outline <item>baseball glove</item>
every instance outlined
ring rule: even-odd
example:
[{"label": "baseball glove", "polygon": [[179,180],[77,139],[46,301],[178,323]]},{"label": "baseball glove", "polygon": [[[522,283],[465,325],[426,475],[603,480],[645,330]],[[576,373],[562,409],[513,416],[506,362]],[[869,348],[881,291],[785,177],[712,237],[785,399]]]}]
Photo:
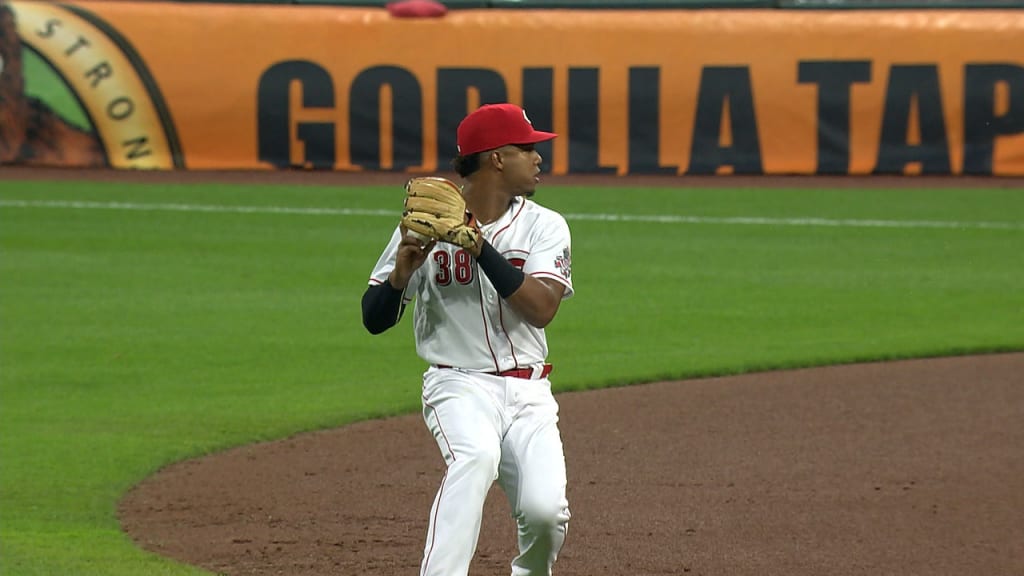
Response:
[{"label": "baseball glove", "polygon": [[471,248],[479,241],[480,231],[473,216],[467,212],[465,201],[458,186],[445,178],[433,177],[416,177],[409,180],[406,185],[405,207],[401,223],[412,233],[424,240],[431,239],[450,243],[466,248]]}]

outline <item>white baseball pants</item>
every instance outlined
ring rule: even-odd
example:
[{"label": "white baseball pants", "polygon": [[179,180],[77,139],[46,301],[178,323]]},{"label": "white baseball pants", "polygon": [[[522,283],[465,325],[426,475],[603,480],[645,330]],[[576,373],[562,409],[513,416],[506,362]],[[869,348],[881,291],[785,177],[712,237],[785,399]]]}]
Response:
[{"label": "white baseball pants", "polygon": [[511,563],[511,576],[546,576],[551,574],[553,565],[564,542],[570,517],[566,495],[566,473],[562,443],[557,425],[558,407],[547,379],[528,380],[465,372],[453,369],[432,368],[424,375],[423,396],[423,416],[443,455],[447,468],[433,503],[421,567],[421,576],[466,576],[477,546],[484,502],[495,479],[507,495],[513,515],[517,522],[519,555]]}]

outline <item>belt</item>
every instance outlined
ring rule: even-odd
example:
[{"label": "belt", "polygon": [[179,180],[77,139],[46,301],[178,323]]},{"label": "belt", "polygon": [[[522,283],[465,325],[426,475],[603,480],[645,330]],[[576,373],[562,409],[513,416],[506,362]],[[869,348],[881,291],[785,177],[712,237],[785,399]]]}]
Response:
[{"label": "belt", "polygon": [[[485,374],[502,377],[507,377],[523,379],[534,379],[534,369],[530,368],[518,368],[497,372],[479,372]],[[552,372],[553,366],[550,364],[544,364],[540,373],[535,379],[545,378]],[[445,365],[436,365],[437,368],[446,369],[454,368],[453,366]]]}]

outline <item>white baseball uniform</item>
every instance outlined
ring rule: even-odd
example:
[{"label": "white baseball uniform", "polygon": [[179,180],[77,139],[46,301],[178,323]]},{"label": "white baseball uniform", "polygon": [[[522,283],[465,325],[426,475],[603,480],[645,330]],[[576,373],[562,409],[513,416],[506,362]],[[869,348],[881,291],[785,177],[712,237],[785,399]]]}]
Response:
[{"label": "white baseball uniform", "polygon": [[[564,540],[570,515],[566,495],[566,475],[562,443],[557,426],[558,410],[544,364],[548,350],[544,329],[530,325],[500,297],[468,251],[454,245],[438,242],[422,267],[414,273],[403,296],[403,304],[415,299],[414,324],[417,354],[430,364],[423,377],[423,416],[448,466],[432,506],[420,576],[454,576],[467,574],[477,544],[483,505],[490,487],[496,479],[507,496],[519,529],[519,555],[512,561],[512,576],[548,575]],[[564,299],[572,296],[570,231],[562,215],[524,198],[516,198],[508,211],[496,221],[481,228],[485,238],[503,256],[529,276],[553,279],[565,286]],[[373,271],[369,284],[381,285],[393,270],[401,234],[397,228]],[[519,369],[519,374],[497,374]]]}]

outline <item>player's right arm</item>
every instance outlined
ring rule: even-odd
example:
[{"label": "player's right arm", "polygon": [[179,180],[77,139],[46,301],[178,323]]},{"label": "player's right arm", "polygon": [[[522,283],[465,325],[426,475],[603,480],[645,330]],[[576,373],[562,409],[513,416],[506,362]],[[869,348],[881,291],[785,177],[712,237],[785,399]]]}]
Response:
[{"label": "player's right arm", "polygon": [[435,242],[424,244],[417,239],[406,235],[405,230],[400,229],[401,237],[395,255],[394,267],[384,282],[367,287],[362,299],[362,314],[364,327],[372,334],[380,334],[396,324],[400,319],[404,311],[404,295],[414,272],[421,267],[434,246]]}]

